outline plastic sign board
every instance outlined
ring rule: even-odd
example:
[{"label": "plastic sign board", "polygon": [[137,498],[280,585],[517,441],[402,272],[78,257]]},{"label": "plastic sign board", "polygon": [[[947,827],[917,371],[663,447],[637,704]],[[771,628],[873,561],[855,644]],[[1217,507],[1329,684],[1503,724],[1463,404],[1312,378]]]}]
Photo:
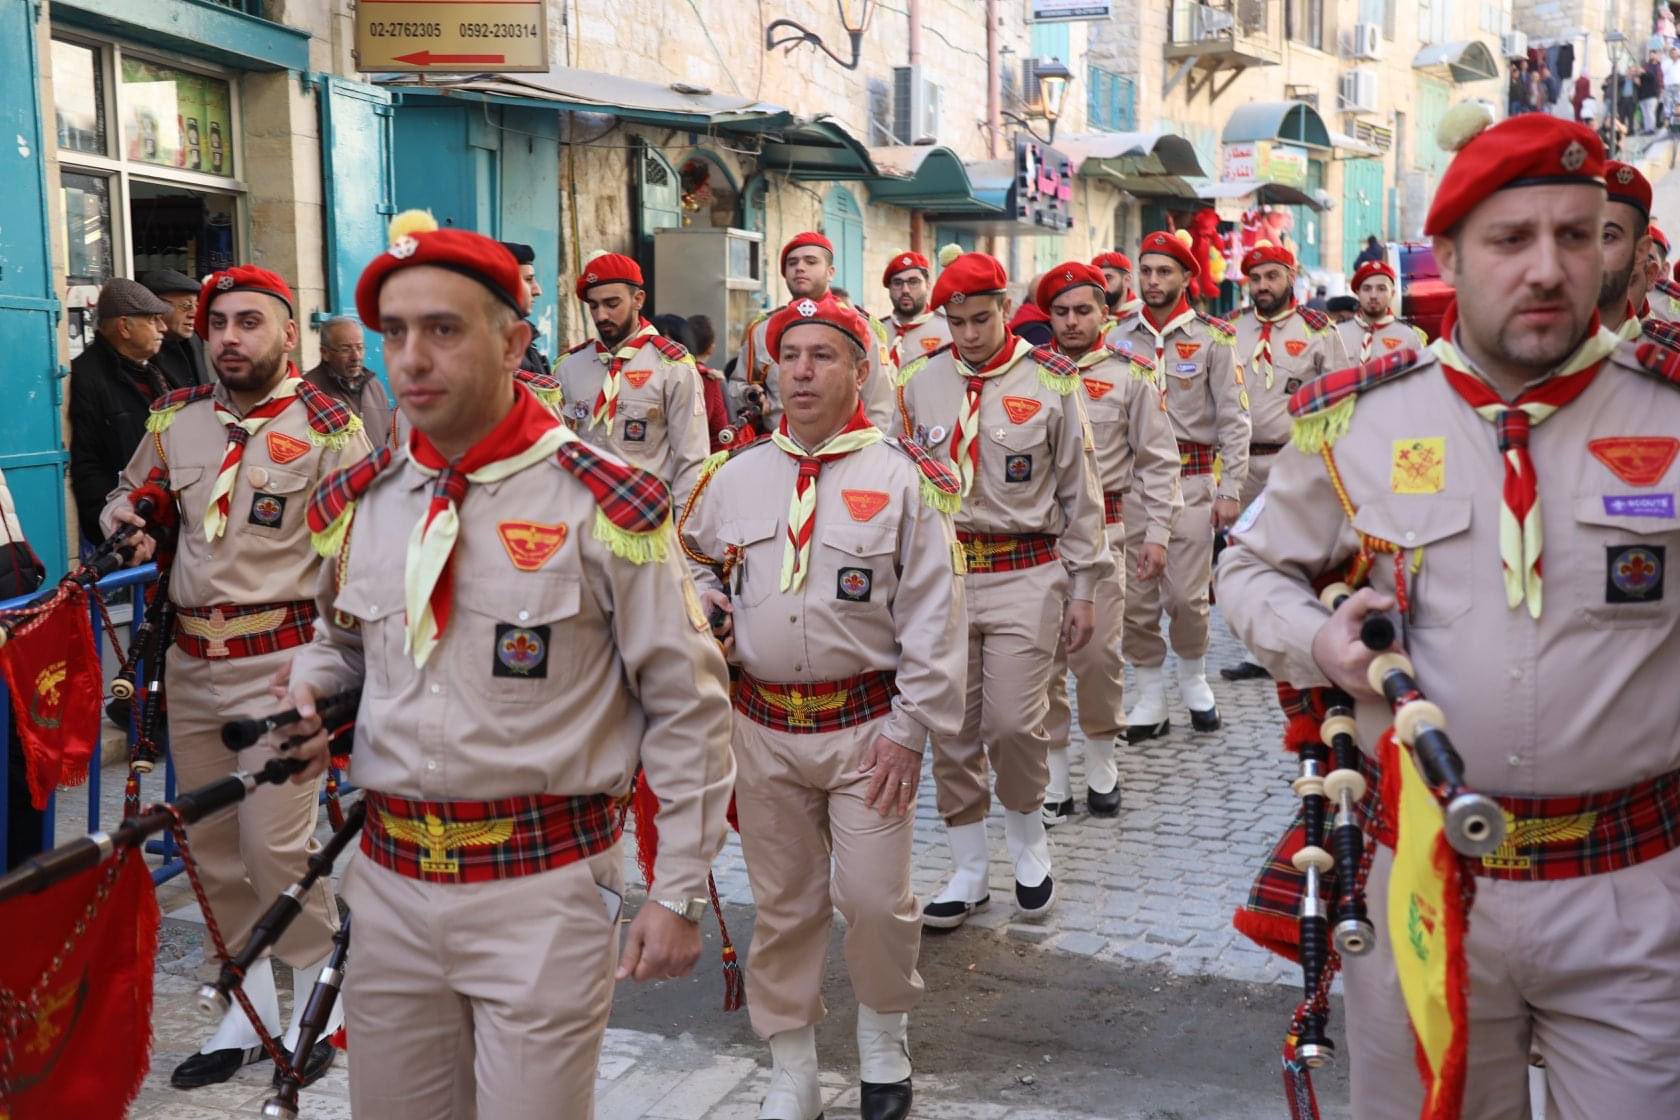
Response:
[{"label": "plastic sign board", "polygon": [[1108,20],[1111,16],[1112,0],[1031,0],[1030,22],[1063,22]]},{"label": "plastic sign board", "polygon": [[548,45],[545,2],[537,0],[357,0],[354,50],[358,70],[368,73],[393,72],[456,73],[548,71]]}]

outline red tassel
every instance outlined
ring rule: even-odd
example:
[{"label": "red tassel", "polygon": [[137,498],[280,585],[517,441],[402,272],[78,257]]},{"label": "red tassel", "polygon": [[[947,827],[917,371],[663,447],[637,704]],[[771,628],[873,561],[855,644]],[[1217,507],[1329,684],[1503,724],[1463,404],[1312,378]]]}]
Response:
[{"label": "red tassel", "polygon": [[330,1036],[329,1041],[332,1046],[336,1049],[348,1052],[346,1027],[341,1026]]},{"label": "red tassel", "polygon": [[140,808],[140,782],[138,774],[131,769],[125,782],[123,802],[125,819],[137,816]]},{"label": "red tassel", "polygon": [[339,783],[337,766],[333,765],[328,768],[326,777],[325,788],[329,823],[335,831],[344,828],[344,814],[339,795]]},{"label": "red tassel", "polygon": [[1292,715],[1286,724],[1283,745],[1287,751],[1298,754],[1303,744],[1320,742],[1320,722],[1307,713]]},{"label": "red tassel", "polygon": [[724,1012],[739,1011],[745,1004],[744,977],[737,959],[736,951],[732,944],[726,944],[722,952],[725,987]]},{"label": "red tassel", "polygon": [[645,772],[638,770],[632,800],[632,809],[635,820],[637,863],[646,885],[651,890],[658,847],[658,832],[655,820],[658,810],[658,801],[647,780]]}]

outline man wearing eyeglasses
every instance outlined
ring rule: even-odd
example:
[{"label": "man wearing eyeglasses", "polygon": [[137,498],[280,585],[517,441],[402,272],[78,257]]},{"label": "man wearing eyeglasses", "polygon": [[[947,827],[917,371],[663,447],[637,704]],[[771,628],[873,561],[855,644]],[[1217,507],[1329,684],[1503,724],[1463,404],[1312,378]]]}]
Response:
[{"label": "man wearing eyeglasses", "polygon": [[321,362],[306,374],[303,379],[344,403],[360,417],[372,443],[377,446],[391,437],[393,413],[384,387],[372,370],[364,365],[365,343],[360,323],[348,317],[335,317],[323,323],[321,337]]},{"label": "man wearing eyeglasses", "polygon": [[210,382],[202,340],[195,334],[194,323],[200,284],[179,271],[165,269],[142,273],[137,278],[140,283],[169,306],[170,310],[164,314],[165,332],[161,347],[152,360],[173,386],[180,389]]}]

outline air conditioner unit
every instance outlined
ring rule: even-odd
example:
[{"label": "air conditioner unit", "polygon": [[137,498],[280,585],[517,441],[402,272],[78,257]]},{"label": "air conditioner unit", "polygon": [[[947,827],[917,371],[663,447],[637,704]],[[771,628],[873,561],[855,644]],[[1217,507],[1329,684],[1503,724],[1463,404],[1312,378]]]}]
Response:
[{"label": "air conditioner unit", "polygon": [[1529,46],[1527,32],[1519,31],[1512,31],[1501,35],[1501,53],[1507,59],[1519,59],[1527,57]]},{"label": "air conditioner unit", "polygon": [[1363,60],[1378,60],[1381,56],[1381,30],[1378,25],[1361,23],[1353,26],[1346,53],[1351,58]]},{"label": "air conditioner unit", "polygon": [[930,142],[939,136],[939,88],[927,80],[920,65],[894,67],[892,110],[894,142],[904,145]]},{"label": "air conditioner unit", "polygon": [[1343,72],[1340,76],[1338,88],[1339,107],[1343,112],[1369,113],[1378,111],[1377,75],[1373,70],[1361,68]]}]

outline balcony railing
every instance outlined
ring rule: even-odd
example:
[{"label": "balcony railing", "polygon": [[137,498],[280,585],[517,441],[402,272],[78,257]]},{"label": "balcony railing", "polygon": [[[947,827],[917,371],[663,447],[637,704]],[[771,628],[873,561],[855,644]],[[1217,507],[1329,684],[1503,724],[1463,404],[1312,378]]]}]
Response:
[{"label": "balcony railing", "polygon": [[1281,62],[1280,20],[1271,0],[1174,0],[1165,57],[1170,60],[1196,58],[1209,68],[1272,64]]}]

